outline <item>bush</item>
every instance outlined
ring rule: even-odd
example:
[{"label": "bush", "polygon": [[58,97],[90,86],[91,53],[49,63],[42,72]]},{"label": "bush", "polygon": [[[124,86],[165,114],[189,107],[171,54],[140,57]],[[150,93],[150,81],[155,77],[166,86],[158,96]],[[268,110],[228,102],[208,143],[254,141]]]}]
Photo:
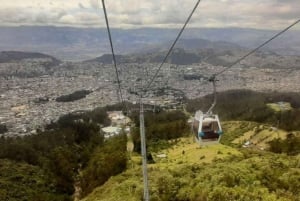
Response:
[{"label": "bush", "polygon": [[4,124],[0,124],[0,134],[3,134],[7,132],[8,130],[6,125]]},{"label": "bush", "polygon": [[296,155],[300,153],[300,136],[298,136],[298,137],[291,133],[292,134],[287,134],[287,138],[284,140],[278,138],[273,140],[269,142],[270,147],[269,150],[275,153],[285,153],[289,155]]},{"label": "bush", "polygon": [[86,90],[79,90],[67,95],[63,95],[59,97],[56,98],[56,101],[59,102],[71,102],[85,98],[88,94],[92,93],[92,91]]}]

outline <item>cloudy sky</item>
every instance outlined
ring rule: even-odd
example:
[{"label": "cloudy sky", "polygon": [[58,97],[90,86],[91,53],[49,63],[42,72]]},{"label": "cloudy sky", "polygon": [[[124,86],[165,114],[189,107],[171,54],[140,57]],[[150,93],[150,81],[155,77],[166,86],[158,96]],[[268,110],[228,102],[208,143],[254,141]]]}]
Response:
[{"label": "cloudy sky", "polygon": [[[268,29],[280,29],[290,24],[300,18],[300,0],[202,0],[189,26],[192,27],[246,27]],[[0,26],[39,25],[73,26],[80,27],[94,27],[105,26],[102,9],[101,0],[1,0],[0,9]],[[111,27],[133,28],[144,27],[180,27],[187,17],[197,0],[106,0],[106,5],[109,17]],[[294,29],[300,29],[299,25]]]}]

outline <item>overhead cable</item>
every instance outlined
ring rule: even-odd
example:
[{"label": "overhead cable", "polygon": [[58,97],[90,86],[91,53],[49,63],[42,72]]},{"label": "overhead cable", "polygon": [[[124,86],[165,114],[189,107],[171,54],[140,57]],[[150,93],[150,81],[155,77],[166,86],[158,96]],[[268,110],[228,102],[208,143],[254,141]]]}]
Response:
[{"label": "overhead cable", "polygon": [[243,56],[234,62],[232,64],[221,71],[213,75],[212,77],[215,77],[223,73],[231,68],[242,61],[243,60],[257,51],[275,39],[287,31],[300,22],[300,19],[299,19],[281,31],[279,32],[268,40],[263,43]]},{"label": "overhead cable", "polygon": [[121,86],[121,82],[119,76],[119,72],[117,66],[116,57],[114,52],[114,48],[113,46],[111,34],[109,24],[108,18],[105,5],[105,1],[103,0],[102,0],[102,4],[105,17],[106,24],[107,28],[111,50],[112,53],[113,63],[115,70],[117,80],[118,88],[118,97],[120,102],[121,100],[123,107],[123,109],[128,109],[125,104],[122,93]]},{"label": "overhead cable", "polygon": [[146,86],[146,88],[144,88],[143,93],[145,93],[149,90],[151,86],[158,74],[161,69],[167,60],[167,59],[172,51],[175,45],[179,39],[183,32],[189,22],[191,18],[198,6],[201,1],[202,0],[198,0],[196,4],[191,12],[183,26],[177,36],[175,40],[168,51],[159,67],[152,78],[148,83]]}]

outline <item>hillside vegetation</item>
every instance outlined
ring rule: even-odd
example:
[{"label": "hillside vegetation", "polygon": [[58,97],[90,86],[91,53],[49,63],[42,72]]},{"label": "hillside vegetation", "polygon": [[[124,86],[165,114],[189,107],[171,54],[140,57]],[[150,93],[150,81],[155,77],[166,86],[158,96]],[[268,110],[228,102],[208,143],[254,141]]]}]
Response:
[{"label": "hillside vegetation", "polygon": [[36,166],[30,165],[25,162],[16,162],[4,159],[0,159],[0,200],[19,201],[19,200],[28,201],[37,201],[41,200],[46,201],[51,201],[70,200],[67,195],[62,194],[57,192],[54,180],[50,180],[47,176],[47,172],[40,168]]},{"label": "hillside vegetation", "polygon": [[[190,132],[190,126],[187,122],[188,118],[188,113],[181,111],[161,111],[156,114],[149,112],[145,113],[145,123],[147,140],[149,180],[151,200],[158,201],[221,201],[227,200],[242,201],[254,200],[271,201],[300,201],[300,134],[299,129],[300,121],[298,117],[300,102],[299,94],[267,94],[248,91],[230,91],[219,95],[219,104],[216,109],[222,120],[223,134],[220,144],[214,144],[200,147],[194,140],[194,136]],[[0,200],[25,201],[68,201],[74,199],[75,190],[80,191],[83,201],[94,201],[98,200],[113,201],[129,201],[142,200],[143,190],[141,163],[138,113],[129,114],[132,120],[132,135],[127,138],[124,134],[105,140],[100,128],[111,124],[106,111],[119,110],[122,106],[118,104],[90,111],[73,113],[60,117],[58,121],[47,125],[45,132],[40,130],[35,135],[13,138],[0,138]],[[212,96],[208,96],[201,99],[188,101],[187,110],[191,112],[208,107]],[[288,111],[277,111],[269,105],[281,101],[289,102],[292,106]],[[247,141],[252,142],[244,146]],[[132,147],[127,149],[128,143]],[[274,127],[278,124],[280,128]]]},{"label": "hillside vegetation", "polygon": [[[272,125],[277,126],[279,120],[280,121],[278,126],[282,129],[289,131],[300,130],[300,93],[278,93],[274,92],[268,93],[256,92],[248,90],[229,90],[231,91],[222,92],[218,93],[218,101],[216,106],[214,112],[219,114],[221,120],[239,120],[252,121],[262,123],[266,123]],[[204,97],[187,101],[187,111],[193,113],[197,110],[207,111],[211,104],[213,99],[212,94]],[[271,103],[283,102],[281,101],[290,103],[292,110],[283,110],[282,112],[274,111],[275,110],[268,105]]]},{"label": "hillside vegetation", "polygon": [[[216,110],[224,121],[222,123],[224,134],[221,140],[222,144],[210,145],[200,147],[194,140],[193,136],[188,137],[190,132],[189,125],[175,128],[176,122],[186,115],[178,111],[164,112],[157,115],[149,114],[145,115],[148,155],[148,159],[152,162],[148,164],[150,192],[151,200],[164,201],[217,201],[232,200],[236,201],[265,200],[300,201],[300,157],[300,134],[298,124],[298,119],[293,118],[299,107],[299,94],[267,94],[248,91],[230,91],[219,94],[219,102]],[[136,152],[132,154],[126,171],[109,179],[105,184],[97,188],[82,201],[119,201],[138,201],[142,200],[143,192],[141,161],[139,146],[138,127],[134,132],[133,137]],[[200,108],[209,108],[211,101],[211,95],[200,99],[188,101],[187,108],[191,113]],[[291,103],[291,109],[279,113],[267,104],[285,101]],[[274,127],[285,114],[287,119],[280,121],[280,128]],[[252,142],[246,146],[242,147],[246,141]],[[136,125],[139,126],[137,116],[135,116]]]},{"label": "hillside vegetation", "polygon": [[[174,200],[179,201],[206,201],[211,200],[216,201],[233,200],[246,201],[250,200],[291,201],[295,201],[299,200],[300,193],[299,189],[300,169],[300,160],[299,156],[278,155],[270,152],[254,151],[243,149],[239,151],[235,149],[222,145],[213,145],[206,148],[200,148],[193,143],[187,141],[191,139],[181,140],[175,145],[166,150],[168,159],[155,159],[155,164],[148,165],[149,183],[151,200],[164,201]],[[143,191],[142,180],[142,172],[140,163],[135,159],[136,163],[129,168],[126,172],[112,178],[102,186],[97,188],[82,201],[138,201],[142,200]],[[181,150],[185,150],[184,154]]]},{"label": "hillside vegetation", "polygon": [[60,117],[58,121],[48,125],[45,131],[38,131],[38,134],[29,136],[13,138],[0,138],[0,173],[1,177],[0,182],[0,200],[29,201],[67,201],[71,200],[75,190],[74,185],[77,184],[82,191],[83,195],[88,194],[94,187],[102,184],[111,176],[122,172],[126,167],[126,136],[122,135],[104,141],[104,136],[100,129],[100,125],[109,125],[110,123],[106,113],[106,108],[98,108],[93,111],[82,113],[69,114]]},{"label": "hillside vegetation", "polygon": [[[168,111],[163,111],[157,114],[151,112],[145,113],[145,126],[146,132],[147,144],[150,148],[155,150],[158,149],[163,148],[173,143],[169,143],[168,140],[179,138],[183,136],[186,136],[189,132],[190,127],[187,123],[187,116],[181,111],[174,111],[166,112]],[[140,147],[141,141],[140,143],[139,122],[138,113],[132,114],[132,118],[136,126],[133,130],[132,135],[134,145],[134,149],[136,152],[140,152]]]}]

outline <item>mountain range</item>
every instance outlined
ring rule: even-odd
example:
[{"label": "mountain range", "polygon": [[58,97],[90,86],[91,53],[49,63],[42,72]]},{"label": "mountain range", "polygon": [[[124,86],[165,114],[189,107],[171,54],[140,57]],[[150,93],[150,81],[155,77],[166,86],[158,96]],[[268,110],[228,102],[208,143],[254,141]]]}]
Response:
[{"label": "mountain range", "polygon": [[[110,50],[106,28],[83,28],[65,27],[43,26],[21,26],[19,27],[0,27],[0,51],[13,51],[40,52],[52,55],[61,60],[71,60],[75,61],[88,60],[104,54],[110,53]],[[182,36],[182,40],[175,46],[178,48],[183,48],[187,50],[192,50],[207,49],[211,48],[221,50],[237,50],[241,48],[245,49],[254,47],[273,36],[278,31],[237,28],[190,28],[185,30]],[[178,33],[179,29],[155,28],[125,29],[115,29],[111,30],[116,53],[121,54],[152,53],[168,49]],[[268,45],[264,49],[283,55],[300,55],[300,41],[299,39],[300,31],[290,30]]]},{"label": "mountain range", "polygon": [[0,63],[5,63],[22,61],[24,59],[46,59],[51,60],[53,65],[56,65],[60,63],[61,62],[52,56],[40,53],[30,52],[11,51],[3,51],[1,52],[0,53]]}]

